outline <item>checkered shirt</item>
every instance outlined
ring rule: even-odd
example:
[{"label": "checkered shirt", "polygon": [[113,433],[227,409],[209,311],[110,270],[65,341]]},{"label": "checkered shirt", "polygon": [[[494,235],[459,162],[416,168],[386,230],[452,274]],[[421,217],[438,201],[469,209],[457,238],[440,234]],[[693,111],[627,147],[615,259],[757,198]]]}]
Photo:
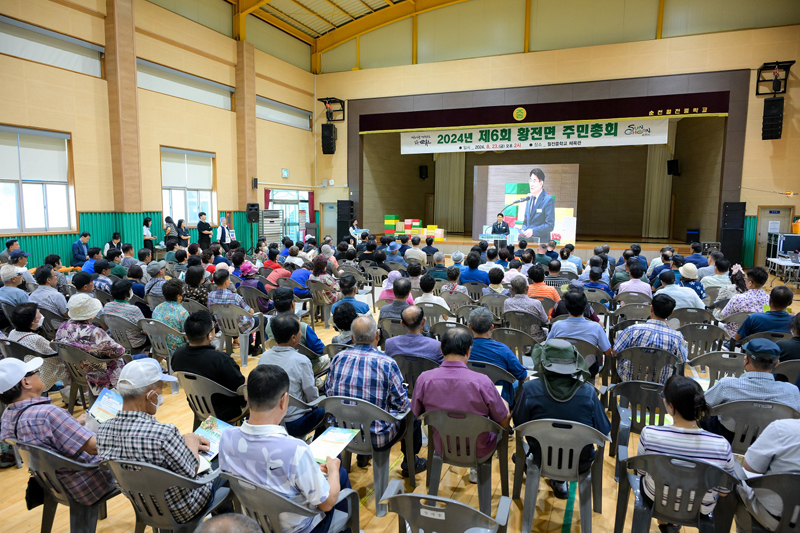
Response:
[{"label": "checkered shirt", "polygon": [[[326,384],[326,395],[351,397],[365,400],[394,415],[407,411],[411,407],[400,369],[394,360],[370,345],[357,345],[352,348],[342,351],[332,359]],[[395,424],[377,420],[370,425],[374,447],[384,447],[396,436],[398,430]]]},{"label": "checkered shirt", "polygon": [[[623,330],[617,337],[614,347],[616,353],[628,348],[635,347],[662,349],[675,354],[682,362],[686,362],[688,352],[687,345],[681,333],[672,329],[663,321],[650,319],[646,323],[633,325]],[[617,370],[622,382],[638,378],[633,378],[633,371],[629,360],[622,359],[618,364]],[[658,381],[663,384],[672,375],[674,367],[670,366],[664,367]]]},{"label": "checkered shirt", "polygon": [[[120,411],[117,416],[101,425],[97,435],[97,444],[99,455],[103,460],[125,460],[143,462],[169,470],[179,475],[194,479],[199,462],[187,446],[179,431],[175,426],[161,423],[149,414],[138,411]],[[179,523],[185,523],[191,520],[204,510],[212,495],[212,482],[200,488],[191,490],[183,488],[173,487],[166,491],[165,496],[174,519]]]},{"label": "checkered shirt", "polygon": [[[226,289],[217,289],[217,290],[209,292],[207,301],[209,307],[215,304],[232,304],[237,306],[248,312],[252,311],[251,309],[241,296]],[[253,318],[244,316],[238,318],[240,332],[243,333],[249,331],[255,323]]]}]

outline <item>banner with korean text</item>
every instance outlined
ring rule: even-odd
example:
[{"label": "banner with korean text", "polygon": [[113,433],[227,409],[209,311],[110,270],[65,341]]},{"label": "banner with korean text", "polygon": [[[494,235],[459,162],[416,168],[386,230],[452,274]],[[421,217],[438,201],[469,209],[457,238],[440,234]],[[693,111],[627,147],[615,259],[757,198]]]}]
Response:
[{"label": "banner with korean text", "polygon": [[537,124],[431,131],[401,132],[401,154],[413,154],[495,150],[530,150],[534,149],[666,144],[668,139],[668,118],[656,118],[546,124]]}]

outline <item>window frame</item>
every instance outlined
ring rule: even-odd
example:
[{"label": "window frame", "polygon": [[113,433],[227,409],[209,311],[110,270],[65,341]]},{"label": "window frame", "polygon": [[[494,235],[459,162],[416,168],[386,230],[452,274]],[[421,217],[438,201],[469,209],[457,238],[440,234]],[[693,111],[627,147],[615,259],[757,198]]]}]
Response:
[{"label": "window frame", "polygon": [[[258,119],[299,129],[306,131],[313,131],[313,112],[275,100],[258,95],[256,95],[256,114]],[[283,121],[260,117],[258,115],[259,103],[272,106],[279,109],[283,109],[287,111],[295,113],[298,115],[302,114],[308,116],[308,127],[300,127],[294,124],[288,123]]]},{"label": "window frame", "polygon": [[[217,204],[217,173],[216,152],[208,152],[161,145],[159,151],[159,165],[161,182],[162,216],[172,216],[172,195],[171,191],[183,191],[184,201],[184,207],[186,215],[186,228],[196,229],[198,222],[190,223],[188,218],[189,208],[189,192],[198,192],[198,197],[200,192],[210,192],[210,209],[206,211],[207,217],[206,221],[213,226],[217,226],[219,218]],[[206,156],[211,158],[212,168],[212,180],[211,189],[203,189],[184,187],[164,186],[163,167],[161,163],[161,156],[164,152],[171,153],[177,153],[185,155]],[[170,206],[164,205],[164,191],[170,191]],[[178,220],[173,218],[176,224]]]}]

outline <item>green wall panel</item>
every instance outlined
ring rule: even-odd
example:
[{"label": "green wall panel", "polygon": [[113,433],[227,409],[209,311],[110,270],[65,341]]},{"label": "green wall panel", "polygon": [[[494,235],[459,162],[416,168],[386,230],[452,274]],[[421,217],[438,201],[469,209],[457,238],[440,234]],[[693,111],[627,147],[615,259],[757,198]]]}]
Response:
[{"label": "green wall panel", "polygon": [[752,267],[754,264],[754,253],[757,236],[757,216],[746,216],[745,220],[744,239],[743,243],[742,264],[743,267]]},{"label": "green wall panel", "polygon": [[32,268],[41,265],[47,255],[54,254],[58,254],[62,259],[62,263],[66,266],[70,265],[72,243],[76,241],[78,237],[77,233],[71,234],[56,234],[36,236],[22,236],[18,238],[22,249],[31,254],[29,258],[29,266]]}]

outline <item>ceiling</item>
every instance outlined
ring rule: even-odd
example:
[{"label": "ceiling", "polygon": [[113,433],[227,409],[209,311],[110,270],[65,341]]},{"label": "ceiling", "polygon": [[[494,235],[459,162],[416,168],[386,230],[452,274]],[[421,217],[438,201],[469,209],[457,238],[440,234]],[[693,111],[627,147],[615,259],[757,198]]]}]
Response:
[{"label": "ceiling", "polygon": [[[390,7],[391,3],[386,0],[271,0],[260,8],[304,33],[315,38],[376,11]],[[410,0],[398,0],[398,4]]]}]

